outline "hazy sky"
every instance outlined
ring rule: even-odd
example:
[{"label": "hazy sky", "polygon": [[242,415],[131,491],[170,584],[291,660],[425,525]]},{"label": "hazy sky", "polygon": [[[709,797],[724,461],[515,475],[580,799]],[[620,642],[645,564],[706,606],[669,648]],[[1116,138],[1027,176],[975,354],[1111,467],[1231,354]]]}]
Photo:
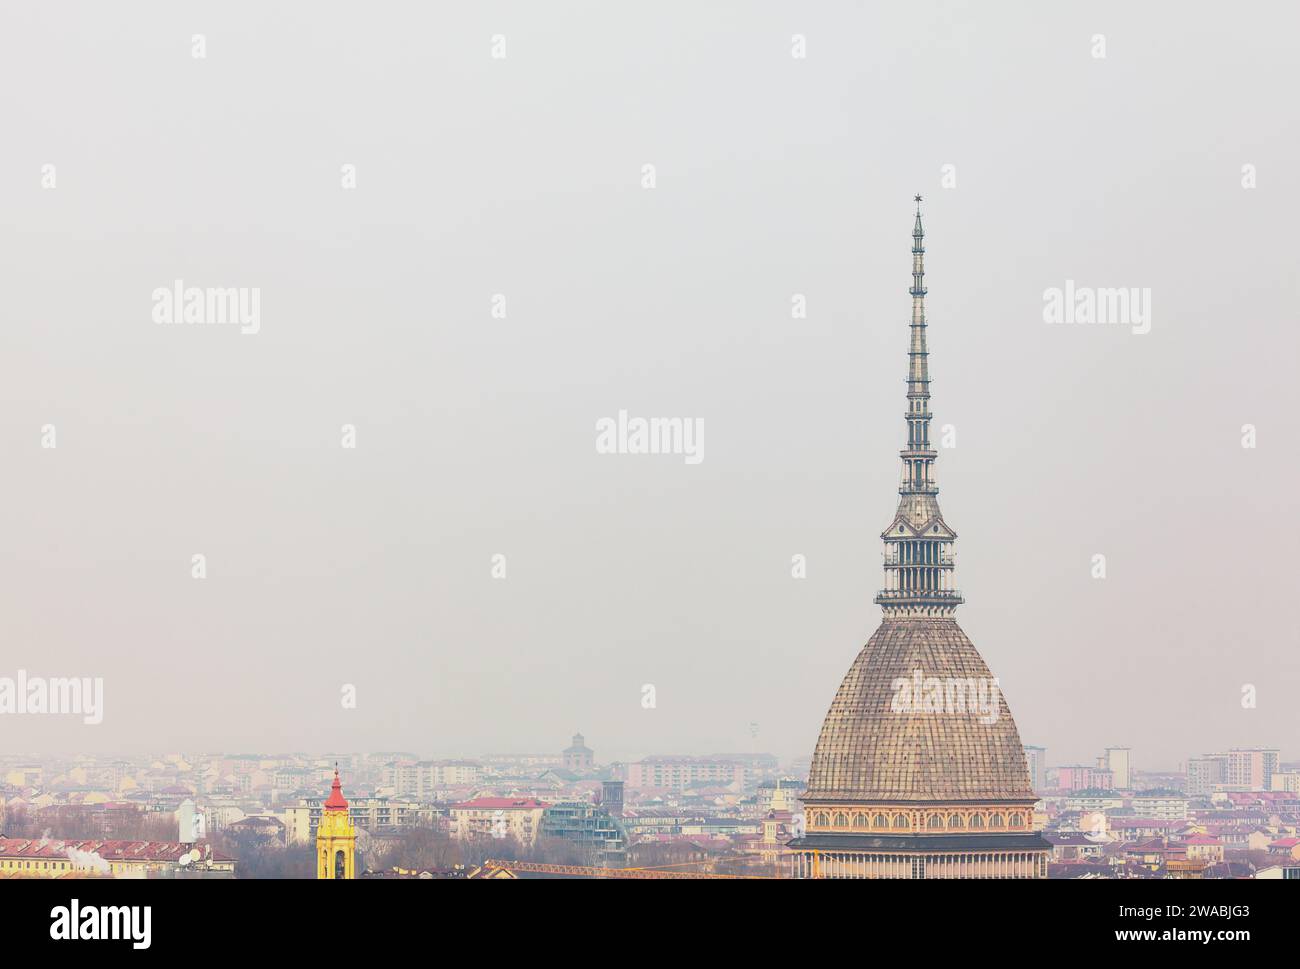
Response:
[{"label": "hazy sky", "polygon": [[[937,462],[944,516],[958,532],[959,621],[1000,679],[1024,740],[1069,764],[1126,743],[1139,770],[1230,745],[1269,744],[1300,757],[1297,579],[1298,76],[1294,4],[1152,5],[764,3],[108,4],[5,4],[0,21],[3,510],[0,519],[0,673],[104,677],[105,718],[0,716],[0,751],[408,749],[431,755],[560,749],[579,728],[600,758],[755,749],[808,756],[842,675],[880,620],[881,532],[894,514],[902,442],[913,193],[925,194],[934,425],[954,424],[958,441]],[[153,323],[153,291],[180,279],[188,286],[260,289],[260,331]],[[1043,291],[1076,285],[1151,289],[1152,331],[1045,324]],[[595,423],[618,414],[704,420],[704,459],[595,453]],[[807,296],[807,319],[790,318],[794,293]],[[807,579],[791,579],[793,554],[807,556]],[[1090,577],[1095,553],[1107,556],[1107,579]],[[1258,447],[1241,447],[1244,423],[1257,425]],[[191,578],[192,555],[206,555],[207,578]],[[356,425],[356,448],[341,447],[341,425]],[[1242,709],[1243,685],[1257,686],[1257,708]]]}]

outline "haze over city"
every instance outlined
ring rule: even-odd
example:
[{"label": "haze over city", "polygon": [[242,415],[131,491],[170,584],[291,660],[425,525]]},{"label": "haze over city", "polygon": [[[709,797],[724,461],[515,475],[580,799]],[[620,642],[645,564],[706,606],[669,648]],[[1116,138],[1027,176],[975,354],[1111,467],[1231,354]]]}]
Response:
[{"label": "haze over city", "polygon": [[[647,11],[586,6],[581,32],[531,4],[409,11],[402,26],[326,3],[316,21],[245,3],[208,18],[162,3],[137,20],[100,6],[7,8],[0,31],[0,91],[12,150],[0,158],[0,260],[7,267],[0,351],[4,477],[0,675],[103,677],[104,717],[5,716],[4,752],[411,751],[436,758],[545,750],[580,729],[608,762],[654,753],[771,752],[786,760],[810,755],[836,685],[880,620],[881,534],[898,502],[913,193],[925,194],[934,428],[955,428],[935,465],[945,514],[957,530],[958,619],[998,677],[1025,744],[1046,747],[1054,764],[1084,763],[1118,743],[1145,769],[1173,769],[1198,752],[1264,744],[1296,759],[1297,621],[1288,607],[1295,578],[1298,385],[1278,372],[1298,357],[1294,234],[1300,142],[1293,105],[1295,10],[1273,11],[1274,24],[1180,8],[1179,17],[1111,3],[1068,12],[1030,6],[803,9],[764,3],[709,9],[674,1]],[[174,284],[258,288],[259,330],[156,325],[152,293]],[[1046,324],[1044,292],[1068,284],[1150,290],[1151,329]],[[704,459],[597,452],[597,422],[623,412],[703,421]],[[206,58],[192,59],[189,37],[206,29]],[[807,57],[790,57],[791,35],[807,37]],[[1089,56],[1099,30],[1108,56]]]}]

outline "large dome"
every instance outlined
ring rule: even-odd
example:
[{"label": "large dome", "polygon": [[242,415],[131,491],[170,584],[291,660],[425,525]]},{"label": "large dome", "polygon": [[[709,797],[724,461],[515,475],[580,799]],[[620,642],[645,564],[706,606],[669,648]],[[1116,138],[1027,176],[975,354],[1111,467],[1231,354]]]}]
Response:
[{"label": "large dome", "polygon": [[1001,691],[985,693],[987,711],[997,710],[996,716],[956,712],[917,702],[896,713],[895,685],[901,679],[914,686],[918,673],[952,689],[948,682],[973,680],[990,691],[993,676],[971,641],[952,618],[886,619],[863,648],[843,680],[827,715],[815,750],[804,800],[897,801],[1031,800],[1035,799],[1019,734]]}]

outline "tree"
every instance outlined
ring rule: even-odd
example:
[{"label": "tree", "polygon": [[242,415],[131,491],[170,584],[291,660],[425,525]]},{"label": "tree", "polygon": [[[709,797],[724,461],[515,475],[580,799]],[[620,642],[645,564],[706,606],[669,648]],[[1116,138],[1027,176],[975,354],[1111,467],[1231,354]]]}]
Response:
[{"label": "tree", "polygon": [[426,870],[449,869],[465,862],[460,844],[434,828],[426,827],[403,828],[396,836],[388,839],[368,853],[369,867],[381,871],[397,868],[417,871]]},{"label": "tree", "polygon": [[236,871],[237,877],[243,879],[271,878],[276,879],[313,879],[316,874],[316,858],[314,846],[302,844],[284,846],[276,839],[250,830],[235,835],[227,831],[217,831],[211,839],[213,847],[237,858]]}]

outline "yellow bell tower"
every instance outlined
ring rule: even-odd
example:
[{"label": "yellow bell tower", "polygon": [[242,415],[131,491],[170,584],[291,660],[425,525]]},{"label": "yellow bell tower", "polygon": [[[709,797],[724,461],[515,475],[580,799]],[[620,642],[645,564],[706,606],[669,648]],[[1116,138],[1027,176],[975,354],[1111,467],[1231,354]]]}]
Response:
[{"label": "yellow bell tower", "polygon": [[324,803],[317,831],[317,879],[355,879],[355,853],[356,831],[349,818],[348,803],[342,793],[337,766],[330,795]]}]

